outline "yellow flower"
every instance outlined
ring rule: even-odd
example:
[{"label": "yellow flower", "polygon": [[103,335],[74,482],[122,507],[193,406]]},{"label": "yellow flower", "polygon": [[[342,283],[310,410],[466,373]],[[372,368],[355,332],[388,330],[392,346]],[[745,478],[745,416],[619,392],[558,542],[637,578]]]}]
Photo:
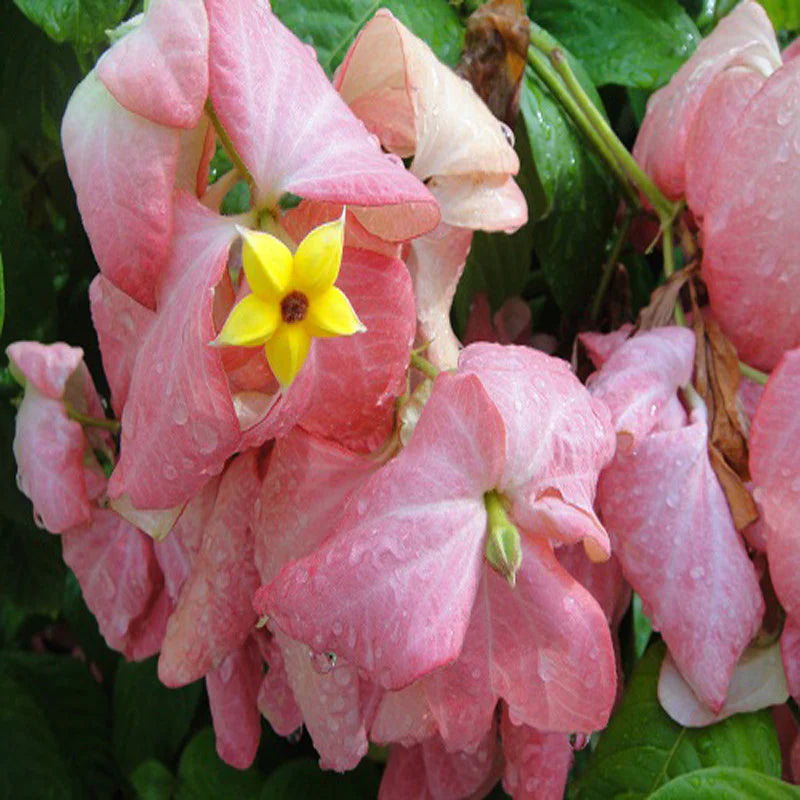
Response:
[{"label": "yellow flower", "polygon": [[304,238],[293,255],[287,246],[277,238],[267,233],[239,228],[244,240],[243,265],[251,292],[233,307],[214,344],[242,346],[264,346],[269,365],[283,388],[289,387],[302,367],[309,352],[312,337],[327,337],[349,335],[365,330],[344,293],[333,285],[338,276],[343,251],[344,213],[340,219],[315,228]]}]

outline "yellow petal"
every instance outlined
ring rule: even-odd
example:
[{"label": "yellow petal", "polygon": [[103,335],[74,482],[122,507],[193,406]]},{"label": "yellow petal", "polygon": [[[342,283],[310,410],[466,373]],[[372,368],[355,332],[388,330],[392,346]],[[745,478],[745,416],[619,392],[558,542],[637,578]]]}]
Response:
[{"label": "yellow petal", "polygon": [[334,283],[338,275],[342,257],[344,236],[344,210],[342,216],[337,220],[319,226],[311,231],[299,245],[294,256],[294,268],[292,278],[292,288],[304,292],[310,299],[327,291]]},{"label": "yellow petal", "polygon": [[302,367],[306,359],[310,348],[311,338],[302,323],[282,324],[265,345],[265,350],[270,367],[282,387],[286,388],[292,383]]},{"label": "yellow petal", "polygon": [[293,257],[290,251],[283,242],[270,234],[243,228],[238,228],[244,239],[243,252],[243,264],[248,283],[253,293],[264,301],[279,300],[287,291],[292,273]]},{"label": "yellow petal", "polygon": [[354,311],[346,295],[336,287],[332,287],[323,294],[316,297],[310,301],[306,319],[306,325],[310,335],[322,337],[349,335],[367,330]]},{"label": "yellow petal", "polygon": [[253,294],[249,294],[234,306],[216,340],[217,344],[225,345],[246,346],[262,345],[273,335],[281,321],[280,306],[276,303],[266,303]]}]

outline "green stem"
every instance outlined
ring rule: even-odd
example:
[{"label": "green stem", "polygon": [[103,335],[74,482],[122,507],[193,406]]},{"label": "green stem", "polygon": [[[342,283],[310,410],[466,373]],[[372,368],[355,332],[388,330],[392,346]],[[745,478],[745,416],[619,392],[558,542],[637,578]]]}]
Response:
[{"label": "green stem", "polygon": [[94,427],[103,429],[115,434],[119,432],[120,428],[120,422],[116,420],[97,418],[82,414],[73,408],[67,403],[65,403],[66,411],[69,418],[78,422],[85,427]]},{"label": "green stem", "polygon": [[604,268],[600,283],[591,307],[590,318],[594,324],[598,321],[605,296],[611,284],[615,268],[630,229],[633,215],[629,207],[625,213],[623,220],[619,228],[610,253]]},{"label": "green stem", "polygon": [[554,71],[549,59],[533,46],[528,49],[528,63],[566,111],[578,129],[587,139],[605,162],[623,191],[626,197],[628,204],[635,208],[639,207],[639,199],[626,175],[612,153]]},{"label": "green stem", "polygon": [[[608,123],[581,86],[562,51],[542,28],[531,22],[531,45],[546,55],[573,100],[605,146],[602,153],[613,170],[613,162],[617,165],[631,182],[642,192],[658,215],[663,227],[665,223],[671,222],[675,217],[680,206],[669,201],[637,163],[631,154],[618,138]],[[611,160],[604,153],[610,152]]]},{"label": "green stem", "polygon": [[220,141],[228,156],[238,172],[247,182],[251,189],[251,196],[253,196],[255,185],[255,181],[233,145],[232,141],[225,130],[214,109],[210,97],[205,104],[205,111],[209,118]]},{"label": "green stem", "polygon": [[410,364],[429,378],[433,380],[439,375],[439,369],[426,359],[417,353],[411,352]]},{"label": "green stem", "polygon": [[739,367],[741,374],[761,385],[766,385],[767,382],[770,376],[763,372],[756,369],[741,361],[739,361]]}]

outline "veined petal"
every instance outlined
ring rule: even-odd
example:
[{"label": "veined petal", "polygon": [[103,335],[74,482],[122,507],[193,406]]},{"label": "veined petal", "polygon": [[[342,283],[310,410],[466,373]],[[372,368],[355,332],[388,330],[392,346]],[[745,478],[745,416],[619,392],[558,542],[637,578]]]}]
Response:
[{"label": "veined petal", "polygon": [[343,336],[365,331],[365,327],[357,316],[345,294],[337,288],[333,286],[316,298],[309,304],[307,320],[307,330],[311,335],[320,337]]},{"label": "veined petal", "polygon": [[276,302],[266,302],[253,294],[249,294],[233,307],[216,341],[219,345],[254,346],[264,344],[275,332],[281,322],[280,305]]},{"label": "veined petal", "polygon": [[280,240],[268,233],[238,228],[244,240],[243,254],[243,268],[252,292],[263,300],[279,300],[288,290],[292,269],[293,258],[290,250]]},{"label": "veined petal", "polygon": [[270,366],[276,378],[284,388],[291,384],[301,369],[306,359],[310,348],[311,338],[304,325],[295,323],[281,325],[265,345],[266,354]]},{"label": "veined petal", "polygon": [[292,277],[293,288],[300,290],[313,299],[330,289],[338,276],[342,258],[344,237],[344,213],[339,219],[319,226],[311,231],[299,245],[294,256],[294,269]]}]

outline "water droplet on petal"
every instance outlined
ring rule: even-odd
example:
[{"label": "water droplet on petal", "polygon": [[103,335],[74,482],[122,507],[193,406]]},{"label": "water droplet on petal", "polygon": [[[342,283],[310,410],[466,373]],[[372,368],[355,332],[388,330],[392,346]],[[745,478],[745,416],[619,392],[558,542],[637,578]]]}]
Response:
[{"label": "water droplet on petal", "polygon": [[309,657],[310,657],[313,669],[320,674],[326,674],[332,671],[335,667],[337,658],[335,653],[331,652],[320,653],[316,653],[313,651],[309,651]]}]

